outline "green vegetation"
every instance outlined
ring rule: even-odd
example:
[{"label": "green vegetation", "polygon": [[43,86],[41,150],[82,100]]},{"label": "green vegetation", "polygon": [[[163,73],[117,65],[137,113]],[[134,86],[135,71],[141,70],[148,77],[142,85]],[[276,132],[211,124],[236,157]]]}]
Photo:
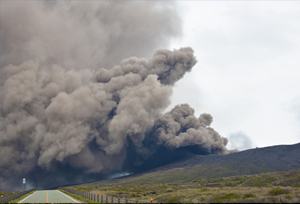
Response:
[{"label": "green vegetation", "polygon": [[[268,187],[242,187],[244,186],[236,187],[204,187],[196,183],[191,182],[186,184],[160,184],[152,185],[146,184],[142,185],[116,186],[107,188],[103,191],[100,191],[100,194],[116,197],[138,200],[148,201],[153,197],[154,202],[169,203],[173,203],[206,202],[210,203],[229,202],[291,202],[289,201],[300,202],[300,189],[291,187],[282,187],[285,193],[286,194],[271,194],[272,190],[277,189],[272,186]],[[96,191],[91,191],[92,193],[96,193]]]},{"label": "green vegetation", "polygon": [[14,193],[19,193],[17,192],[0,192],[0,198],[1,196],[5,197],[13,194]]},{"label": "green vegetation", "polygon": [[273,202],[277,203],[288,202],[300,203],[300,189],[298,186],[300,183],[300,170],[285,172],[280,172],[264,173],[256,175],[245,175],[225,177],[214,177],[216,178],[205,177],[197,172],[197,169],[189,168],[178,168],[165,171],[154,172],[120,179],[107,180],[76,186],[77,189],[87,191],[94,193],[100,192],[100,194],[116,197],[138,200],[148,201],[153,198],[154,202],[169,203],[193,203],[229,202],[248,203]]},{"label": "green vegetation", "polygon": [[222,203],[226,201],[228,202],[229,201],[233,199],[235,199],[239,197],[237,193],[229,193],[224,195],[218,196],[210,201],[212,203]]},{"label": "green vegetation", "polygon": [[94,189],[95,188],[89,187],[73,187],[75,191],[76,190],[79,191],[88,192]]},{"label": "green vegetation", "polygon": [[115,186],[122,186],[125,188],[129,186],[136,185],[141,185],[140,187],[147,185],[165,184],[167,185],[172,183],[183,184],[190,183],[208,187],[236,187],[240,186],[249,187],[285,186],[300,187],[300,170],[298,170],[287,172],[280,172],[264,173],[256,175],[245,175],[225,177],[220,177],[216,176],[215,178],[206,177],[203,175],[199,175],[198,169],[193,167],[189,167],[187,168],[181,168],[173,169],[165,171],[155,172],[129,177],[111,180],[104,180],[88,184],[76,186],[77,190],[83,189],[85,192],[93,190],[110,191],[114,190]]},{"label": "green vegetation", "polygon": [[283,194],[288,194],[289,192],[290,191],[286,189],[276,188],[271,190],[270,190],[269,194],[272,196],[275,196]]},{"label": "green vegetation", "polygon": [[36,191],[33,191],[29,193],[24,195],[17,199],[11,201],[8,203],[16,203],[20,200],[21,200],[30,195],[34,193]]},{"label": "green vegetation", "polygon": [[76,199],[83,202],[84,203],[97,203],[99,202],[95,202],[85,198],[79,195],[73,194],[61,189],[58,189],[61,191],[66,194],[71,196]]},{"label": "green vegetation", "polygon": [[244,199],[251,198],[255,198],[257,197],[253,194],[251,193],[247,193],[246,194],[245,193],[243,197]]}]

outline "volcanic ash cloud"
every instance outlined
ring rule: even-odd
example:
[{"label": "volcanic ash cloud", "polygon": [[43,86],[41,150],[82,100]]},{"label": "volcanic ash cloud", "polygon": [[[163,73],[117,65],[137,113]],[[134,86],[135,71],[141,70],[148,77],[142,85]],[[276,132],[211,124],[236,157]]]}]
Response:
[{"label": "volcanic ash cloud", "polygon": [[[155,52],[151,59],[132,57],[127,58],[128,53],[141,53],[145,56],[154,48],[167,44],[167,36],[176,37],[180,31],[177,13],[162,2],[158,9],[156,2],[35,2],[1,2],[1,132],[0,155],[0,190],[17,189],[21,178],[26,177],[34,187],[41,188],[90,181],[115,173],[129,169],[136,172],[162,146],[165,154],[172,154],[173,150],[185,148],[188,152],[190,147],[198,153],[229,153],[226,147],[227,139],[220,136],[216,131],[209,127],[213,118],[208,114],[203,114],[198,118],[194,116],[194,110],[187,104],[177,106],[167,113],[162,114],[169,104],[173,85],[184,76],[186,72],[190,72],[196,61],[192,48],[188,47],[172,51],[160,49]],[[148,26],[140,28],[139,32],[132,32],[142,23]],[[151,42],[150,40],[153,32],[157,33]]]},{"label": "volcanic ash cloud", "polygon": [[209,114],[201,114],[199,118],[194,117],[194,109],[187,104],[182,104],[176,106],[169,112],[163,115],[158,116],[154,123],[153,132],[154,132],[153,136],[157,138],[157,144],[165,145],[167,147],[171,149],[178,148],[182,147],[195,146],[198,150],[207,154],[214,153],[229,153],[225,146],[227,145],[228,141],[227,139],[219,135],[213,128],[209,127],[212,121],[212,116]]},{"label": "volcanic ash cloud", "polygon": [[[3,175],[11,175],[12,171],[30,171],[35,165],[50,170],[55,162],[67,163],[75,168],[80,168],[90,173],[111,169],[118,169],[125,158],[126,148],[126,137],[130,138],[136,146],[141,147],[147,130],[153,127],[155,120],[170,103],[170,96],[172,92],[172,85],[194,66],[196,62],[192,48],[182,48],[174,51],[164,50],[158,50],[149,61],[143,58],[139,59],[135,57],[123,60],[120,64],[109,70],[101,69],[93,75],[90,70],[67,70],[55,65],[46,69],[41,68],[38,63],[31,61],[25,62],[19,66],[9,65],[1,70],[1,144],[0,155],[4,157],[0,162],[0,167]],[[90,143],[95,143],[91,148]]]}]

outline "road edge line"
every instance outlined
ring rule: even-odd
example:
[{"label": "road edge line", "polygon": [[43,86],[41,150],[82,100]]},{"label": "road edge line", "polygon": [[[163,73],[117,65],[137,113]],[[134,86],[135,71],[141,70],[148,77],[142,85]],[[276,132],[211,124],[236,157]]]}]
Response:
[{"label": "road edge line", "polygon": [[16,203],[22,203],[22,202],[30,197],[38,191],[35,191],[34,193],[30,195],[19,201]]},{"label": "road edge line", "polygon": [[73,198],[62,192],[58,190],[57,191],[66,196],[74,201],[78,203],[82,203],[83,202],[79,202],[78,200],[76,200]]}]

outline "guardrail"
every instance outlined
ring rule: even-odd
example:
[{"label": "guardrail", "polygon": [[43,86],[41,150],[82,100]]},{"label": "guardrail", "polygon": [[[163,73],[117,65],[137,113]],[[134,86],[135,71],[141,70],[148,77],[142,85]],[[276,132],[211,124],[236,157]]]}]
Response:
[{"label": "guardrail", "polygon": [[102,203],[152,203],[152,201],[149,201],[133,200],[122,198],[118,198],[110,196],[104,195],[97,194],[87,192],[79,191],[73,189],[71,188],[62,187],[58,188],[61,189],[73,194],[79,195],[85,198],[95,202]]},{"label": "guardrail", "polygon": [[11,201],[19,198],[24,195],[36,190],[37,189],[31,189],[29,190],[21,191],[5,197],[1,197],[0,199],[0,203],[7,203]]}]

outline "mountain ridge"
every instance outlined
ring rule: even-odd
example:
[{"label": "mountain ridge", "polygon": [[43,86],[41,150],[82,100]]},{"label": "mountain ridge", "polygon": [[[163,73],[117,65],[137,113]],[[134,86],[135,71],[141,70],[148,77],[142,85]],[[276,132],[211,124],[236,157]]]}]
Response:
[{"label": "mountain ridge", "polygon": [[300,169],[300,143],[290,145],[278,145],[251,149],[224,155],[210,154],[212,155],[192,155],[187,158],[158,167],[147,171],[122,177],[97,181],[91,183],[98,185],[99,184],[107,185],[108,183],[115,184],[130,185],[139,183],[143,184],[150,183],[167,183],[178,182],[182,183],[189,182],[200,179],[205,179],[229,177],[233,176],[250,175],[272,172],[290,171],[293,170]]},{"label": "mountain ridge", "polygon": [[[158,167],[147,172],[152,172],[171,169],[174,168],[191,167],[202,164],[207,164],[224,162],[228,161],[232,162],[233,161],[244,161],[246,158],[251,159],[255,159],[253,157],[261,157],[259,158],[255,158],[256,162],[257,161],[256,165],[259,165],[271,168],[277,171],[287,171],[296,169],[300,168],[300,143],[289,145],[278,145],[266,147],[250,149],[242,151],[224,155],[211,154],[209,155],[193,155],[187,159],[183,159],[179,161],[173,162],[160,167]],[[278,163],[274,163],[275,159]]]}]

